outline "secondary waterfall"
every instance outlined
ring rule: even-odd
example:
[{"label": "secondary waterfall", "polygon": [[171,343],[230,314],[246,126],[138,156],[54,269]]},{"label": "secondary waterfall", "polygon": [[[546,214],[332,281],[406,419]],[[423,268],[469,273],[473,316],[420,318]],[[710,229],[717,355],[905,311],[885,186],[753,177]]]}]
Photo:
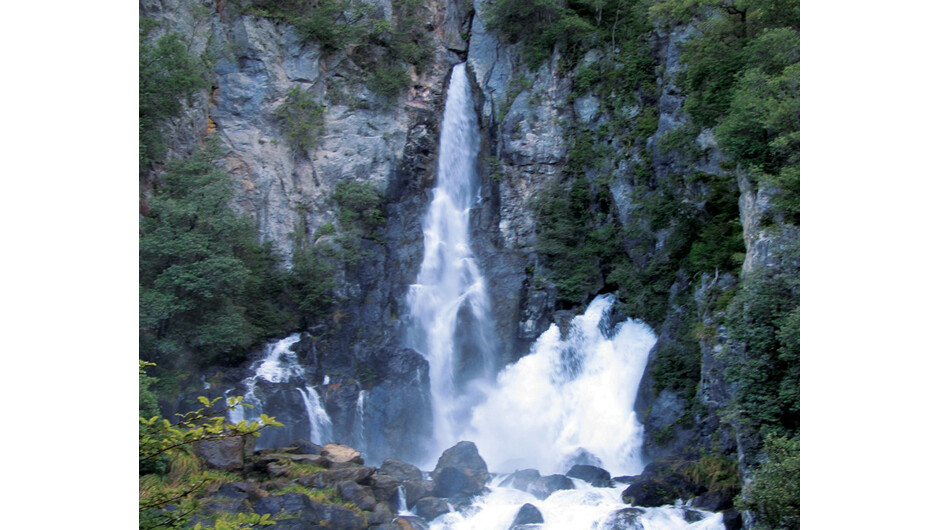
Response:
[{"label": "secondary waterfall", "polygon": [[[281,411],[272,409],[289,405],[293,401],[296,405],[298,397],[306,413],[308,438],[312,443],[323,444],[332,440],[332,422],[322,405],[318,393],[313,386],[306,384],[303,367],[299,363],[297,355],[289,348],[300,340],[300,334],[293,334],[283,339],[269,343],[265,347],[262,357],[251,364],[249,368],[254,374],[241,382],[245,390],[243,396],[244,402],[250,404],[252,408],[238,407],[228,412],[229,421],[236,423],[242,420],[253,421],[260,418],[261,412],[282,420],[287,420]],[[277,445],[274,437],[287,437],[281,442],[289,442],[291,437],[290,426],[286,424],[284,429],[264,429],[256,446],[260,448]],[[237,391],[233,389],[225,393],[233,396]]]},{"label": "secondary waterfall", "polygon": [[479,146],[478,126],[465,65],[454,66],[446,99],[441,133],[436,187],[423,223],[424,255],[417,281],[409,288],[408,301],[414,324],[409,337],[410,345],[429,361],[434,431],[434,444],[429,454],[436,455],[457,441],[459,432],[469,421],[471,407],[482,399],[477,382],[492,377],[494,368],[490,306],[484,281],[474,257],[469,238],[470,210],[479,197],[479,180],[476,169]]}]

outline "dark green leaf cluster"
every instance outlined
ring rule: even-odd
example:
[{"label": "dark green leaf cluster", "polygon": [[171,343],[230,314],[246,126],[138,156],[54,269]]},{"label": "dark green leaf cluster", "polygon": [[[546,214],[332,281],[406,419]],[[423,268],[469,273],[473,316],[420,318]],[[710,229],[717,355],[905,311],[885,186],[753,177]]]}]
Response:
[{"label": "dark green leaf cluster", "polygon": [[687,12],[706,17],[700,25],[703,33],[683,46],[682,60],[688,67],[680,81],[687,95],[684,108],[699,126],[714,127],[716,136],[723,151],[766,186],[777,190],[779,200],[775,202],[775,212],[786,222],[799,224],[799,148],[800,144],[799,65],[799,3],[795,0],[762,0],[700,1],[676,0],[665,4],[681,4]]},{"label": "dark green leaf cluster", "polygon": [[744,352],[728,357],[728,377],[741,386],[734,399],[736,408],[743,414],[743,421],[756,430],[767,432],[781,431],[793,433],[799,431],[799,299],[798,272],[783,270],[772,271],[762,270],[749,276],[728,308],[725,320],[730,338],[744,344]]},{"label": "dark green leaf cluster", "polygon": [[798,529],[800,510],[800,441],[798,435],[791,438],[774,435],[770,435],[765,438],[763,450],[767,458],[756,470],[753,481],[745,487],[740,507],[754,512],[758,518],[757,529]]},{"label": "dark green leaf cluster", "polygon": [[150,199],[150,215],[141,219],[139,231],[140,330],[141,356],[154,359],[174,359],[191,354],[198,363],[238,364],[248,349],[265,337],[284,331],[289,325],[289,317],[279,303],[286,277],[277,267],[278,259],[269,245],[258,245],[256,227],[250,218],[236,214],[231,208],[232,184],[228,176],[213,163],[219,152],[212,141],[208,146],[187,159],[168,164]]},{"label": "dark green leaf cluster", "polygon": [[293,87],[289,91],[283,104],[275,110],[274,116],[291,146],[296,152],[305,153],[314,147],[317,139],[324,129],[324,120],[325,106],[317,102],[315,96],[310,92],[302,90],[298,87]]},{"label": "dark green leaf cluster", "polygon": [[167,148],[166,141],[161,131],[162,124],[165,120],[179,116],[183,108],[183,101],[198,91],[209,87],[209,68],[206,59],[190,55],[187,45],[179,34],[168,33],[154,40],[150,35],[156,23],[141,18],[139,44],[139,163],[142,172],[152,161],[162,161]]}]

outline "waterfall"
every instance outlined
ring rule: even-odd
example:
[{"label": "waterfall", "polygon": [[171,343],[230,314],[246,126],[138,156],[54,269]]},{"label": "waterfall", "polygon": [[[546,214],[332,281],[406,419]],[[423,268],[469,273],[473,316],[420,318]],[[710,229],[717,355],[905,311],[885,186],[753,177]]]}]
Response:
[{"label": "waterfall", "polygon": [[490,305],[484,281],[474,257],[470,242],[470,210],[479,197],[479,180],[475,169],[479,147],[478,125],[464,63],[454,66],[446,99],[441,133],[436,187],[423,222],[424,254],[417,280],[408,291],[408,302],[414,324],[409,337],[410,345],[429,361],[434,433],[433,455],[458,441],[459,430],[469,421],[471,407],[481,400],[477,382],[492,376],[494,369]]},{"label": "waterfall", "polygon": [[602,295],[593,300],[585,312],[572,320],[567,337],[563,339],[557,326],[553,325],[537,340],[529,354],[501,372],[495,385],[488,391],[486,401],[475,408],[465,437],[476,442],[482,456],[493,470],[510,472],[516,469],[533,468],[552,473],[566,473],[576,455],[588,453],[600,461],[599,465],[615,475],[638,475],[643,469],[641,454],[643,428],[633,409],[639,384],[656,337],[648,326],[636,320],[623,321],[607,333],[607,321],[615,299],[609,295]]},{"label": "waterfall", "polygon": [[366,399],[368,395],[368,391],[364,390],[360,390],[357,397],[355,417],[355,438],[356,448],[361,452],[366,452],[366,443],[365,422],[364,411]]},{"label": "waterfall", "polygon": [[310,441],[316,444],[322,445],[331,441],[332,437],[332,422],[322,405],[318,394],[314,388],[310,386],[305,386],[304,390],[297,389],[304,401],[304,405],[307,412],[310,428]]},{"label": "waterfall", "polygon": [[[314,387],[306,384],[304,377],[304,369],[300,364],[296,354],[289,348],[300,340],[300,334],[295,333],[283,339],[269,343],[265,347],[262,356],[251,364],[249,368],[253,374],[240,382],[244,388],[243,401],[252,407],[238,407],[228,412],[228,420],[234,423],[244,420],[250,422],[259,419],[262,413],[268,414],[285,423],[285,429],[266,429],[262,432],[257,447],[261,448],[290,441],[290,418],[285,417],[287,410],[264,410],[273,408],[268,398],[279,393],[284,394],[295,389],[300,397],[299,401],[303,406],[308,424],[310,442],[321,444],[331,441],[332,435],[332,422],[322,405],[320,398]],[[299,407],[297,397],[290,398],[286,397],[274,400],[282,406],[288,398]],[[230,389],[225,394],[229,396],[236,394],[236,389]]]}]

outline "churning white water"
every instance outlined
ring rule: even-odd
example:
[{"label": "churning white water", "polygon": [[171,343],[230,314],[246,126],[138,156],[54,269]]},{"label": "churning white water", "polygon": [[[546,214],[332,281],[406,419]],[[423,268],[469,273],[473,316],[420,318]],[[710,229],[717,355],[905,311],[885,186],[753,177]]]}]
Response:
[{"label": "churning white water", "polygon": [[438,517],[430,524],[431,530],[477,530],[506,529],[510,527],[521,506],[527,503],[537,507],[545,522],[536,526],[541,530],[599,530],[611,528],[641,528],[645,530],[673,530],[677,529],[724,530],[722,515],[700,512],[701,520],[689,523],[685,518],[686,508],[679,506],[666,506],[654,508],[641,508],[634,525],[628,526],[615,524],[616,513],[629,507],[621,501],[620,494],[624,487],[602,488],[593,487],[582,480],[574,479],[575,489],[557,491],[542,501],[532,494],[512,488],[497,486],[506,476],[498,476],[487,485],[491,489],[487,494],[475,498],[471,507],[462,512],[451,512]]},{"label": "churning white water", "polygon": [[[481,398],[474,391],[474,380],[492,375],[493,363],[489,301],[484,282],[471,248],[469,230],[471,208],[478,199],[479,191],[476,163],[479,146],[478,127],[464,63],[454,66],[446,99],[441,133],[436,187],[423,223],[424,255],[419,274],[407,297],[414,325],[409,338],[411,345],[429,361],[435,446],[430,453],[435,454],[458,441],[457,432],[468,422],[470,407]],[[459,327],[460,342],[454,340]]]},{"label": "churning white water", "polygon": [[608,337],[603,330],[615,299],[610,294],[596,297],[583,314],[572,320],[567,338],[563,339],[559,328],[553,324],[537,341],[529,354],[501,372],[495,385],[487,394],[486,401],[473,410],[471,423],[463,438],[474,441],[491,470],[506,472],[533,467],[544,473],[565,473],[571,466],[571,457],[586,450],[601,461],[601,466],[615,476],[640,474],[643,468],[641,453],[643,428],[634,411],[634,402],[649,352],[657,340],[652,330],[640,321],[630,320],[618,324]]},{"label": "churning white water", "polygon": [[[300,334],[293,334],[285,338],[265,345],[263,357],[251,364],[249,368],[254,374],[242,381],[247,389],[243,397],[244,402],[250,404],[252,408],[238,407],[228,412],[228,420],[234,423],[244,420],[251,422],[259,419],[264,410],[264,403],[256,394],[259,379],[271,383],[288,383],[293,378],[302,378],[304,373],[296,354],[289,348],[300,340]],[[296,388],[302,399],[308,418],[312,442],[319,444],[327,442],[332,438],[332,422],[322,405],[318,394],[311,385]]]}]

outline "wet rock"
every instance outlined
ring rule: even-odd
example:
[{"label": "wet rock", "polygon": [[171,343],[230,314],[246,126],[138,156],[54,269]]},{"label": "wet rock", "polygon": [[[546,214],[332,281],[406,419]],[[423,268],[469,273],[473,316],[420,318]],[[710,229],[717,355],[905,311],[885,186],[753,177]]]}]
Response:
[{"label": "wet rock", "polygon": [[362,465],[364,462],[359,451],[347,446],[338,444],[327,444],[322,448],[321,455],[327,458],[332,463],[352,463]]},{"label": "wet rock", "polygon": [[510,527],[513,529],[520,525],[526,525],[530,524],[543,523],[544,519],[540,511],[533,505],[529,503],[525,503],[518,511]]},{"label": "wet rock", "polygon": [[364,466],[356,466],[343,469],[332,469],[319,472],[311,476],[298,479],[298,482],[307,487],[318,488],[330,487],[340,482],[349,481],[364,485],[368,484],[370,479],[375,472],[375,468]]},{"label": "wet rock", "polygon": [[553,493],[560,490],[574,489],[574,485],[571,479],[563,475],[557,474],[543,477],[535,481],[529,486],[528,491],[541,500],[548,498]]},{"label": "wet rock", "polygon": [[289,447],[283,449],[284,453],[293,453],[311,455],[320,455],[323,448],[322,446],[315,444],[307,440],[302,439],[298,439],[291,442]]},{"label": "wet rock", "polygon": [[743,521],[742,514],[734,509],[724,510],[722,519],[726,530],[741,530],[743,527]]},{"label": "wet rock", "polygon": [[634,506],[654,507],[672,504],[677,498],[681,497],[681,492],[672,486],[662,482],[646,481],[641,481],[631,485],[622,492],[621,497],[624,503]]},{"label": "wet rock", "polygon": [[393,478],[401,482],[410,481],[418,481],[422,480],[422,474],[419,468],[409,463],[391,458],[384,461],[378,472]]},{"label": "wet rock", "polygon": [[410,507],[414,506],[416,502],[422,498],[433,496],[435,489],[435,485],[432,481],[422,480],[420,481],[406,481],[403,485],[406,495],[406,502],[409,508]]},{"label": "wet rock", "polygon": [[641,508],[630,508],[622,509],[610,515],[606,521],[604,528],[611,530],[638,530],[644,528],[638,518],[645,512]]},{"label": "wet rock", "polygon": [[575,452],[567,456],[565,460],[565,467],[571,467],[577,465],[587,465],[601,467],[602,465],[602,461],[592,453],[582,448],[578,448]]},{"label": "wet rock", "polygon": [[447,502],[442,499],[434,497],[426,497],[417,501],[414,506],[414,510],[417,515],[429,521],[430,521],[443,514],[448,513],[450,509]]},{"label": "wet rock", "polygon": [[694,523],[700,521],[704,518],[704,515],[700,512],[696,510],[684,507],[682,509],[683,518],[686,522],[690,523]]},{"label": "wet rock", "polygon": [[486,464],[480,456],[475,445],[471,442],[463,441],[444,451],[431,475],[435,487],[434,492],[435,496],[445,498],[461,493],[471,496],[481,493],[486,483],[490,479]]},{"label": "wet rock", "polygon": [[243,469],[246,457],[252,454],[254,447],[254,436],[241,436],[212,441],[204,441],[194,444],[196,455],[203,459],[208,467],[228,471],[237,471]]},{"label": "wet rock", "polygon": [[397,516],[397,511],[387,502],[378,502],[372,512],[366,514],[368,525],[373,526],[380,525],[385,523],[389,523]]},{"label": "wet rock", "polygon": [[691,504],[692,507],[712,512],[716,512],[732,508],[733,506],[733,496],[729,493],[725,491],[709,491],[692,499]]},{"label": "wet rock", "polygon": [[523,491],[527,491],[530,485],[541,477],[539,471],[535,469],[525,469],[521,470],[517,470],[508,477],[499,483],[499,487],[511,487]]},{"label": "wet rock", "polygon": [[388,475],[378,472],[371,477],[370,482],[371,487],[378,501],[386,501],[395,506],[398,504],[398,489],[402,486],[402,482]]},{"label": "wet rock", "polygon": [[609,472],[599,467],[590,465],[574,465],[566,474],[566,476],[583,480],[596,487],[608,487],[613,486]]},{"label": "wet rock", "polygon": [[376,500],[372,491],[350,480],[346,480],[336,484],[336,489],[343,501],[350,502],[356,505],[359,509],[369,511],[373,510],[376,506]]}]

